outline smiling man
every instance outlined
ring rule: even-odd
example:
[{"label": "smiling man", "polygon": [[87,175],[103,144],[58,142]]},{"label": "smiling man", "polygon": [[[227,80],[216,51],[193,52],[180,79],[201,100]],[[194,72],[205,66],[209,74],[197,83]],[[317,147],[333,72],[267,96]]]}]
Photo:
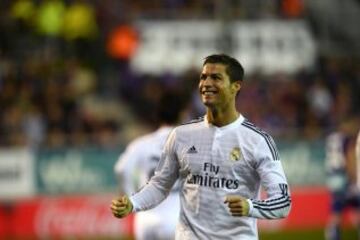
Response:
[{"label": "smiling man", "polygon": [[[271,136],[248,121],[236,108],[235,102],[242,85],[244,72],[243,68],[237,60],[224,54],[207,56],[204,61],[199,83],[199,91],[203,103],[207,109],[206,116],[177,127],[172,131],[163,150],[162,156],[154,176],[140,191],[130,197],[122,196],[112,201],[111,208],[113,215],[120,218],[126,216],[132,212],[142,211],[152,208],[165,199],[174,183],[178,179],[180,183],[180,215],[175,238],[180,240],[195,239],[238,239],[251,240],[258,239],[256,218],[275,219],[287,217],[291,206],[291,200],[287,182],[276,146]],[[261,185],[267,194],[266,199],[260,199],[260,189]]]}]

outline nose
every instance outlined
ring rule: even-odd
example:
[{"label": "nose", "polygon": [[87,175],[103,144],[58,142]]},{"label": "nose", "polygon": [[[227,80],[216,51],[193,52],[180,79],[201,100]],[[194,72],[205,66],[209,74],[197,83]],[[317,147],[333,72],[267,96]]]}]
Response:
[{"label": "nose", "polygon": [[201,85],[205,86],[209,86],[212,85],[213,82],[211,77],[209,76],[207,77],[203,80],[203,84]]}]

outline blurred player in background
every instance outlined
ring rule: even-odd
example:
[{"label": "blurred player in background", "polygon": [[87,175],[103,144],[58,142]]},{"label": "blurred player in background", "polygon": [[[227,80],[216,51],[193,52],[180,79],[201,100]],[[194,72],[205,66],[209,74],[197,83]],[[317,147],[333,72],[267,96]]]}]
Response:
[{"label": "blurred player in background", "polygon": [[355,127],[357,127],[354,119],[350,118],[345,120],[339,125],[338,129],[329,135],[326,139],[326,160],[328,179],[328,186],[331,192],[332,199],[331,206],[331,212],[327,228],[325,232],[325,236],[327,240],[337,240],[341,239],[341,214],[349,207],[356,209],[356,216],[358,232],[360,231],[360,190],[357,178],[359,174],[357,171],[358,167],[356,161],[355,149],[356,133]]},{"label": "blurred player in background", "polygon": [[[291,205],[291,201],[287,182],[278,153],[272,138],[266,133],[253,125],[238,112],[235,105],[237,96],[242,85],[244,70],[240,63],[235,59],[229,56],[222,54],[208,56],[204,61],[199,83],[199,90],[202,101],[207,109],[206,116],[175,128],[171,133],[166,144],[159,164],[154,175],[149,182],[141,191],[130,197],[122,196],[112,201],[111,209],[114,216],[120,218],[124,217],[131,213],[149,209],[157,205],[165,199],[176,180],[180,181],[180,218],[176,231],[176,239],[181,240],[206,239],[240,239],[253,240],[258,239],[257,223],[256,218],[269,219],[283,218],[288,215]],[[260,188],[261,184],[267,193],[267,199],[260,200]]]},{"label": "blurred player in background", "polygon": [[[138,138],[129,144],[125,151],[119,158],[114,168],[116,176],[118,177],[121,191],[125,194],[130,195],[134,193],[148,182],[151,177],[154,173],[156,167],[159,161],[163,147],[170,132],[175,124],[177,124],[184,109],[185,105],[184,99],[178,94],[167,92],[161,97],[157,113],[157,119],[160,125],[158,129],[154,132]],[[155,208],[151,210],[135,214],[135,236],[137,240],[165,240],[174,239],[176,224],[178,220],[179,212],[179,199],[178,186],[175,185],[169,194],[168,198]]]}]

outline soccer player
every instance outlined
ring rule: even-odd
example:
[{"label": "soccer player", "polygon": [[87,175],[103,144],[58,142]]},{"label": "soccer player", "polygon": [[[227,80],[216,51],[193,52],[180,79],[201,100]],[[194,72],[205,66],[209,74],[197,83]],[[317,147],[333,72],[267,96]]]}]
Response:
[{"label": "soccer player", "polygon": [[[268,219],[275,219],[287,217],[291,206],[290,192],[277,149],[271,136],[257,127],[244,117],[235,107],[236,97],[242,85],[244,72],[243,68],[237,60],[224,54],[205,57],[199,83],[199,91],[203,103],[206,107],[206,116],[177,127],[171,132],[154,175],[146,186],[130,197],[122,196],[112,201],[111,209],[114,216],[119,218],[126,217],[129,213],[146,210],[155,206],[165,199],[176,180],[180,182],[180,215],[175,238],[180,240],[195,239],[244,239],[249,240],[258,239],[257,218]],[[260,199],[260,189],[261,185],[267,194],[266,199]]]},{"label": "soccer player", "polygon": [[357,180],[358,176],[355,151],[355,139],[353,127],[353,120],[349,119],[345,119],[340,125],[338,129],[330,134],[326,139],[326,159],[328,182],[328,186],[331,193],[331,213],[325,233],[325,238],[328,240],[337,240],[341,239],[340,229],[341,223],[341,215],[347,207],[351,207],[357,209],[357,217],[359,232],[360,230],[359,226],[360,220],[360,189]]},{"label": "soccer player", "polygon": [[[140,187],[145,185],[153,174],[160,159],[161,152],[168,136],[174,125],[178,123],[182,113],[186,105],[180,94],[171,92],[167,92],[160,98],[160,102],[156,112],[159,125],[158,129],[151,133],[140,137],[131,142],[120,156],[114,167],[115,173],[119,181],[121,191],[126,194],[130,195],[136,192]],[[180,209],[179,204],[179,196],[178,187],[174,186],[166,200],[154,209],[148,211],[140,212],[135,215],[135,238],[138,240],[167,240],[174,239],[176,223],[177,223]]]}]

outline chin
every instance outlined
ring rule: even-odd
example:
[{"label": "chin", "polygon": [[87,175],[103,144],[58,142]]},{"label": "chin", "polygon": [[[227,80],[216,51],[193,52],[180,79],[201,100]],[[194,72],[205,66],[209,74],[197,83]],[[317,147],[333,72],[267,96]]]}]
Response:
[{"label": "chin", "polygon": [[207,100],[203,101],[203,103],[205,106],[210,108],[214,106],[214,105],[215,104],[210,101],[205,101]]}]

